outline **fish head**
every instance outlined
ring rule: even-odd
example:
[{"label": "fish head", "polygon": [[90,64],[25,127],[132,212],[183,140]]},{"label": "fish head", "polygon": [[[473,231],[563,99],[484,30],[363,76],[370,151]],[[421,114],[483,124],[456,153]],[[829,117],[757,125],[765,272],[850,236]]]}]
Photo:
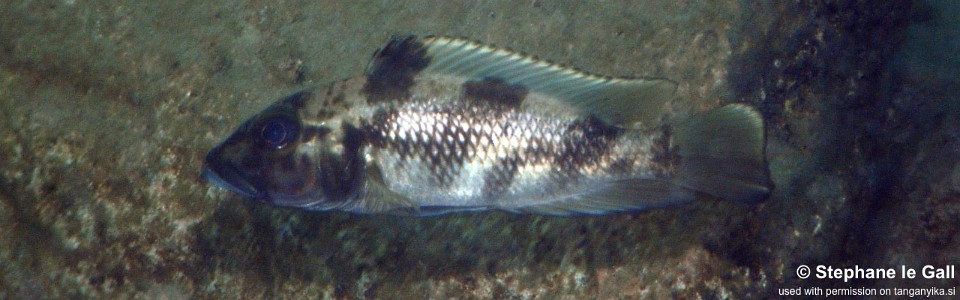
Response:
[{"label": "fish head", "polygon": [[313,152],[315,141],[330,132],[322,126],[305,126],[303,120],[303,112],[306,102],[311,100],[313,93],[309,90],[296,93],[281,99],[261,112],[248,119],[224,141],[209,152],[206,157],[202,176],[210,182],[244,196],[280,206],[309,206],[323,200],[324,195],[319,178],[320,171]]}]

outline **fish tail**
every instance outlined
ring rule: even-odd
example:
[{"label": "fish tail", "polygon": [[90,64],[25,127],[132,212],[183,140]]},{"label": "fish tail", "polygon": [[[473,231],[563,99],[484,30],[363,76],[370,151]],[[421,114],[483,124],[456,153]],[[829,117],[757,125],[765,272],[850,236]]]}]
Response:
[{"label": "fish tail", "polygon": [[752,204],[758,203],[767,198],[773,187],[764,155],[764,134],[762,117],[756,109],[742,104],[731,104],[698,114],[678,124],[673,140],[680,157],[680,163],[675,183],[680,186],[727,200],[741,203]]}]

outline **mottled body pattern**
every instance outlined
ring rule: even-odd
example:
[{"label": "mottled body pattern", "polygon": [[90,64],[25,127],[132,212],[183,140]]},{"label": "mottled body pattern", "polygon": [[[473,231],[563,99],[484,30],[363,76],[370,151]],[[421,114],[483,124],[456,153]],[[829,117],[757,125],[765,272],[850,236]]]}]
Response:
[{"label": "mottled body pattern", "polygon": [[[374,60],[365,77],[336,82],[323,89],[304,91],[285,98],[243,124],[237,132],[208,155],[205,174],[213,181],[242,194],[280,205],[320,210],[336,209],[356,212],[431,215],[460,211],[492,209],[557,215],[592,214],[666,206],[691,201],[698,192],[750,202],[769,193],[765,163],[756,153],[756,137],[740,138],[739,127],[757,127],[757,120],[736,121],[731,134],[718,136],[705,130],[725,131],[724,121],[732,116],[749,119],[758,116],[747,108],[736,107],[701,118],[722,125],[706,129],[696,121],[691,129],[680,128],[681,135],[693,132],[718,145],[711,148],[698,146],[681,147],[686,140],[676,139],[672,124],[660,122],[660,107],[673,83],[598,77],[494,48],[454,39],[410,37],[393,41],[374,55]],[[746,175],[711,174],[715,156],[750,167]],[[725,146],[728,140],[747,144],[747,151]],[[707,165],[706,169],[686,164],[683,155]],[[698,174],[684,181],[681,172],[694,172]]]},{"label": "mottled body pattern", "polygon": [[379,166],[387,180],[387,187],[429,206],[445,205],[514,207],[535,201],[544,202],[553,200],[593,181],[607,181],[625,177],[646,176],[669,176],[665,174],[654,174],[651,169],[636,167],[650,162],[652,145],[649,138],[623,136],[623,130],[591,119],[562,121],[545,114],[525,112],[513,107],[492,107],[480,104],[437,103],[433,101],[423,101],[378,110],[367,129],[370,135],[370,143],[365,152],[368,161]]}]

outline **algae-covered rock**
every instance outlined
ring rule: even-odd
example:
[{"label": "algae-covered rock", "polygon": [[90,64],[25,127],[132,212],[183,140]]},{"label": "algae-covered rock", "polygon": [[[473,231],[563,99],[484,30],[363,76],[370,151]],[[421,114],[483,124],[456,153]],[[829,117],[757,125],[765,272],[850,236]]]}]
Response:
[{"label": "algae-covered rock", "polygon": [[[0,14],[0,259],[0,298],[604,298],[757,298],[777,295],[779,288],[803,286],[846,287],[844,281],[797,278],[798,265],[890,267],[956,263],[958,206],[957,125],[956,79],[941,68],[920,68],[920,62],[941,57],[915,54],[931,42],[917,33],[940,25],[942,7],[898,2],[776,2],[757,5],[735,1],[696,3],[661,1],[611,3],[534,1],[521,3],[297,2],[34,1],[4,4]],[[668,110],[680,117],[725,103],[744,102],[761,108],[767,128],[767,155],[776,189],[767,202],[753,207],[709,199],[670,209],[595,217],[561,218],[489,212],[418,218],[297,211],[246,200],[199,178],[204,154],[251,114],[291,91],[361,74],[370,55],[394,33],[468,37],[602,74],[669,78],[679,84]],[[858,280],[858,287],[946,286],[950,281]]]}]

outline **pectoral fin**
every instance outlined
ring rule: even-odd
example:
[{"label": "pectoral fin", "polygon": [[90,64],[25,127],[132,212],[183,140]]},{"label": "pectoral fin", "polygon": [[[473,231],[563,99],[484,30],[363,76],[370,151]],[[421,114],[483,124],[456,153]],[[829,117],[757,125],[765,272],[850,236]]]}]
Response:
[{"label": "pectoral fin", "polygon": [[368,213],[372,214],[383,213],[391,213],[401,210],[408,210],[415,213],[420,211],[418,203],[404,196],[389,189],[384,183],[380,169],[376,164],[366,166],[366,177],[365,184],[366,192],[360,202],[356,204],[352,211],[360,213]]},{"label": "pectoral fin", "polygon": [[364,198],[358,206],[356,212],[369,213],[371,214],[386,213],[400,209],[411,209],[415,211],[419,211],[419,207],[417,203],[406,197],[390,190],[386,187],[379,183],[373,182],[367,182],[367,192]]}]

